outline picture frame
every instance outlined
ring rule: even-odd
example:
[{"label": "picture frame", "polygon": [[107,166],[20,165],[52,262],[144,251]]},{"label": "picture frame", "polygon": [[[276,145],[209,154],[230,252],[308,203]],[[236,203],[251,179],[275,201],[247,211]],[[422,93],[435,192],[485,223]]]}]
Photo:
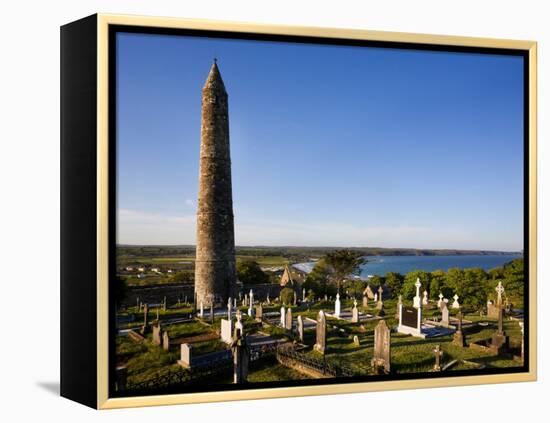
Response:
[{"label": "picture frame", "polygon": [[[537,261],[537,43],[526,41],[345,29],[265,25],[172,18],[95,14],[61,27],[61,396],[98,409],[331,394],[514,382],[535,381],[537,373],[537,334],[536,277]],[[521,321],[523,325],[522,364],[515,367],[447,374],[443,372],[436,373],[380,374],[362,378],[335,377],[307,382],[258,383],[217,385],[212,389],[208,384],[174,389],[138,390],[133,394],[117,394],[116,347],[113,332],[117,327],[117,309],[112,283],[118,266],[116,250],[117,195],[117,111],[120,105],[117,101],[117,37],[119,33],[256,41],[338,47],[343,46],[427,52],[446,52],[517,57],[522,59],[522,98],[521,102],[523,169],[523,219],[524,295]],[[399,333],[415,336],[422,333],[421,307],[403,305],[399,323],[405,329]],[[195,299],[193,311],[195,319],[198,305]]]}]

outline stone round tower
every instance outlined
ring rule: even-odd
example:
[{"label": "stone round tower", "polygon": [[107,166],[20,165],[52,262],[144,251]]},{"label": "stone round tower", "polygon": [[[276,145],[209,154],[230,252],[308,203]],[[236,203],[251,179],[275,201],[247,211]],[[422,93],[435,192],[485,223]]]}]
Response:
[{"label": "stone round tower", "polygon": [[228,110],[228,96],[215,60],[202,91],[202,108],[199,185],[197,216],[197,238],[195,272],[195,290],[197,303],[209,304],[213,301],[226,303],[229,297],[234,297],[236,285],[235,255],[230,152]]}]

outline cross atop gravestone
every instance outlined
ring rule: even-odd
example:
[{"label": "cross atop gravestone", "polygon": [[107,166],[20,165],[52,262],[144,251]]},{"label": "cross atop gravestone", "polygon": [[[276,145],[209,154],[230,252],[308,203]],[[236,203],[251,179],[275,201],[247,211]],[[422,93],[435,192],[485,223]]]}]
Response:
[{"label": "cross atop gravestone", "polygon": [[438,308],[442,308],[441,307],[443,303],[443,299],[444,297],[442,293],[440,292],[438,297],[439,297],[438,303],[437,304]]},{"label": "cross atop gravestone", "polygon": [[505,291],[501,281],[499,281],[497,286],[495,289],[495,290],[497,293],[497,306],[501,306],[502,304],[502,295],[504,292]]},{"label": "cross atop gravestone", "polygon": [[380,286],[378,290],[378,301],[380,304],[383,300],[383,288],[380,284]]},{"label": "cross atop gravestone", "polygon": [[435,362],[433,369],[433,371],[441,371],[442,369],[441,363],[441,359],[443,355],[443,351],[441,349],[440,345],[438,344],[433,351],[434,352]]},{"label": "cross atop gravestone", "polygon": [[454,301],[451,307],[454,309],[459,309],[460,307],[460,305],[458,301],[459,297],[456,293],[453,297]]},{"label": "cross atop gravestone", "polygon": [[420,291],[421,283],[419,278],[418,277],[415,283],[416,291],[415,297],[413,299],[413,307],[418,308],[416,309],[421,308],[421,302]]},{"label": "cross atop gravestone", "polygon": [[428,305],[429,300],[428,297],[428,293],[425,289],[423,293],[423,297],[422,304],[424,305]]}]

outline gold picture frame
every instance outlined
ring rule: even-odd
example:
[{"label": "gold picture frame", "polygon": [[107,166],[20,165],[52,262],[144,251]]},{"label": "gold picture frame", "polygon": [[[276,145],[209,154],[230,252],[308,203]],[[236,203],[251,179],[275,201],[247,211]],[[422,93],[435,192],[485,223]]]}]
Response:
[{"label": "gold picture frame", "polygon": [[[161,405],[197,403],[330,394],[340,394],[390,390],[428,388],[498,383],[535,381],[537,376],[537,302],[537,288],[536,284],[537,256],[537,42],[456,36],[373,31],[367,30],[267,25],[220,21],[107,14],[96,14],[94,20],[96,39],[96,124],[95,221],[96,236],[95,263],[95,330],[97,351],[95,355],[96,385],[95,405],[91,399],[84,400],[70,393],[72,388],[62,389],[62,395],[101,409]],[[528,299],[529,315],[528,338],[529,370],[524,372],[454,377],[456,376],[423,379],[391,380],[324,385],[269,388],[114,398],[109,396],[109,300],[108,295],[109,265],[109,134],[109,83],[109,27],[116,25],[174,29],[188,29],[276,35],[357,40],[449,46],[520,50],[528,53],[528,118],[529,172],[528,191],[529,228],[527,236],[529,240],[529,280]],[[73,333],[67,330],[67,338]],[[65,315],[70,318],[68,310]]]}]

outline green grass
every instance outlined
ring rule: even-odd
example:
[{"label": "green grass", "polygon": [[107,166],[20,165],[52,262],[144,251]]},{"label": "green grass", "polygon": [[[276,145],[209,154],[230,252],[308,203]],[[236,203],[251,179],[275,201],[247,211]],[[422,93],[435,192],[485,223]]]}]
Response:
[{"label": "green grass", "polygon": [[[429,339],[423,339],[392,332],[391,337],[392,371],[398,374],[430,371],[434,363],[433,349],[439,344],[444,353],[442,361],[443,365],[455,359],[460,360],[448,372],[469,369],[476,369],[475,365],[460,361],[464,360],[493,368],[504,368],[521,366],[519,362],[507,357],[496,357],[482,351],[466,347],[462,348],[452,344],[452,335]],[[328,349],[325,358],[327,362],[348,368],[358,375],[371,375],[371,362],[374,342],[373,331],[379,320],[357,324],[328,317],[327,343]],[[128,365],[129,382],[136,382],[170,371],[179,371],[179,366],[174,364],[179,357],[179,349],[175,348],[169,352],[148,343],[138,344],[125,337],[118,337],[117,342],[117,361]],[[303,379],[307,377],[294,370],[280,365],[272,360],[251,364],[250,382],[261,382]],[[208,319],[164,326],[172,339],[213,333],[219,329],[221,318],[216,318],[213,325],[208,324]],[[495,332],[496,322],[474,314],[468,314],[463,318],[476,322],[486,321],[491,325],[486,327],[476,326],[464,329],[467,343],[486,340]],[[288,333],[277,325],[262,327],[253,319],[243,315],[243,323],[248,334],[260,330],[277,338],[288,339]],[[504,328],[508,336],[514,353],[518,355],[521,341],[521,329],[516,321],[505,320]],[[299,315],[315,319],[319,309],[333,311],[333,302],[318,303],[309,309],[302,307],[293,307],[294,319]],[[228,348],[218,339],[193,344],[195,354],[200,355]],[[396,300],[385,301],[386,321],[391,329],[397,325],[395,314]],[[302,352],[317,357],[323,357],[311,347],[315,342],[315,330],[306,330],[304,335],[307,348]],[[161,318],[176,317],[191,310],[180,308],[160,312]],[[424,318],[439,314],[436,308],[424,308]],[[351,300],[343,300],[343,309],[348,309],[353,305]],[[279,305],[264,308],[264,312],[280,310]],[[359,339],[360,346],[355,345],[352,338],[356,335]],[[372,307],[365,309],[359,308],[374,314],[377,310]],[[156,317],[156,310],[150,312],[150,321]],[[141,318],[140,314],[135,321],[139,322]]]}]

